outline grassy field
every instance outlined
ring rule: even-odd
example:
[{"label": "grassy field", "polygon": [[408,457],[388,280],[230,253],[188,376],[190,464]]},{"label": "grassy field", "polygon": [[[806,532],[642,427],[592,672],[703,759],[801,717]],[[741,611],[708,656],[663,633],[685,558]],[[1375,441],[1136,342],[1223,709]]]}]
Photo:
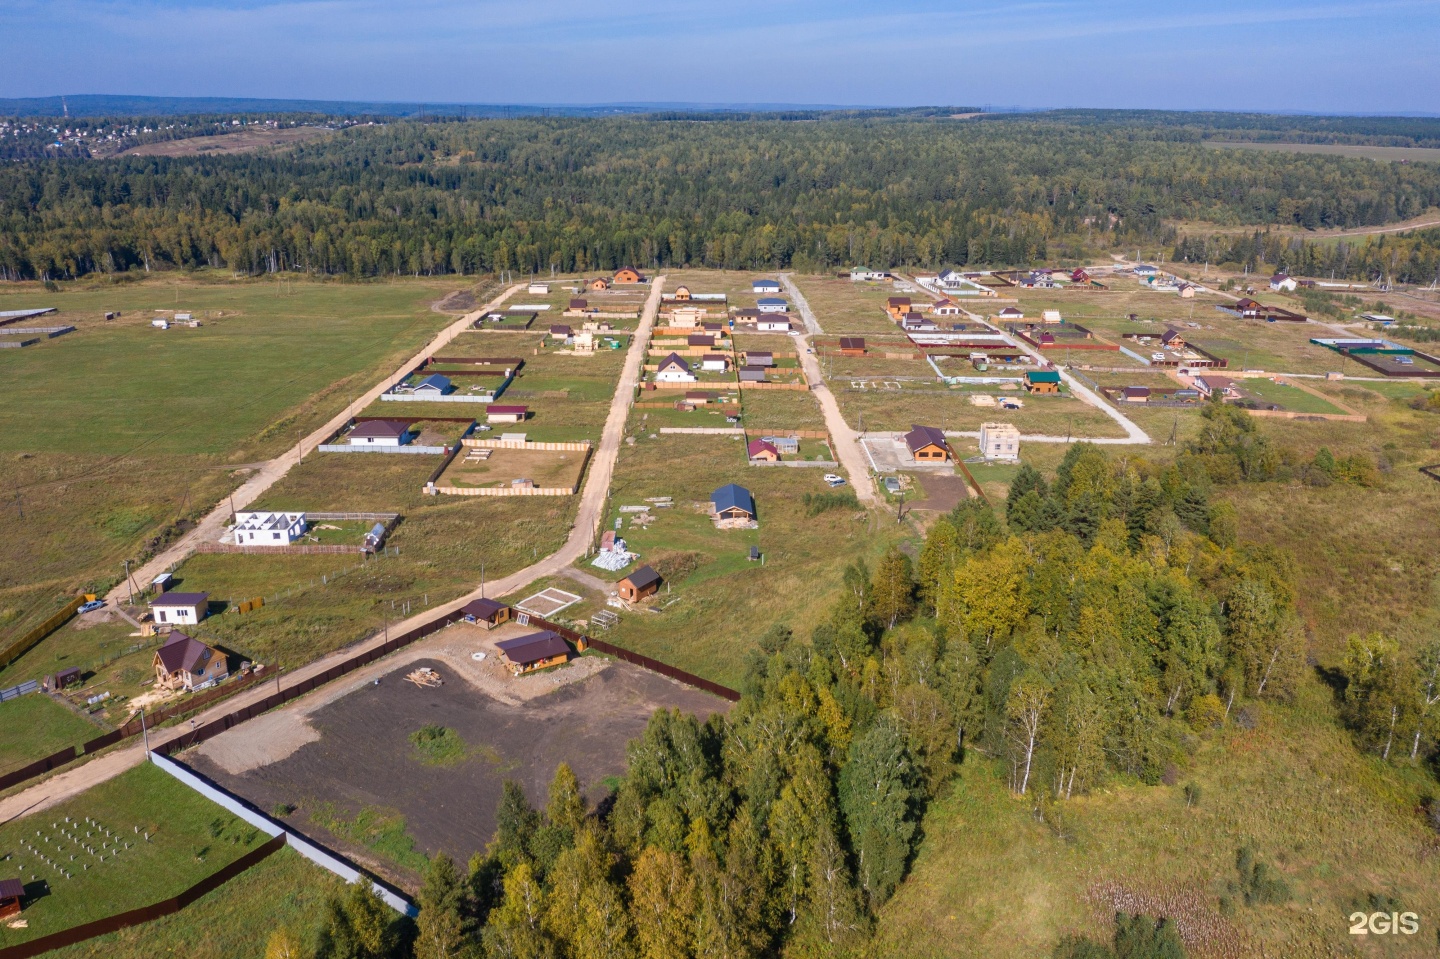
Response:
[{"label": "grassy field", "polygon": [[78,745],[103,733],[103,729],[71,712],[42,693],[32,693],[0,704],[0,728],[6,731],[0,739],[0,774],[53,753],[67,746]]},{"label": "grassy field", "polygon": [[[1175,916],[1186,931],[1191,956],[1349,955],[1346,914],[1373,893],[1390,896],[1423,917],[1440,912],[1440,862],[1431,853],[1434,837],[1414,811],[1420,778],[1356,755],[1346,736],[1334,729],[1329,691],[1312,680],[1292,707],[1266,707],[1257,728],[1216,735],[1202,746],[1182,781],[1200,786],[1199,804],[1187,806],[1180,787],[1115,785],[1036,816],[1035,803],[1012,799],[1005,786],[1005,771],[973,753],[951,795],[937,803],[925,822],[927,840],[910,879],[885,909],[871,951],[874,956],[920,957],[1046,955],[1061,935],[1079,931],[1108,939],[1116,892],[1125,893],[1151,913]],[[1282,906],[1239,907],[1231,917],[1220,913],[1218,898],[1234,875],[1235,851],[1247,842],[1280,871],[1295,891],[1294,901]],[[1432,934],[1375,945],[1375,955],[1430,955]]]},{"label": "grassy field", "polygon": [[344,895],[342,882],[289,849],[283,849],[175,915],[49,953],[56,959],[149,959],[161,955],[183,956],[187,959],[262,959],[271,934],[282,927],[291,930],[311,949],[324,919],[324,900],[332,894]]},{"label": "grassy field", "polygon": [[[20,942],[171,897],[267,840],[267,836],[202,797],[148,762],[36,817],[0,826],[0,850],[9,855],[5,873],[19,872],[32,899],[23,914],[29,927],[22,930],[0,928],[0,946]],[[22,839],[39,848],[57,865],[51,867],[21,845]],[[83,822],[89,816],[113,833],[114,838]],[[61,826],[79,839],[62,836]],[[115,842],[129,847],[113,852]],[[89,845],[96,853],[86,852],[81,845]]]},{"label": "grassy field", "polygon": [[1258,401],[1262,406],[1277,405],[1283,410],[1306,413],[1328,413],[1339,414],[1345,412],[1338,407],[1322,398],[1292,385],[1279,383],[1266,379],[1253,377],[1242,380],[1239,385],[1248,398]]},{"label": "grassy field", "polygon": [[[871,561],[898,537],[911,531],[852,509],[836,509],[807,518],[802,496],[827,490],[818,470],[747,467],[735,442],[723,437],[669,435],[621,448],[606,527],[612,528],[620,506],[643,503],[645,497],[673,496],[676,506],[655,512],[655,523],[645,530],[626,521],[621,534],[643,562],[682,571],[661,588],[661,614],[623,613],[618,627],[605,634],[605,639],[720,682],[734,684],[742,678],[745,655],[773,623],[785,623],[805,637],[826,611],[845,565],[859,558]],[[713,489],[731,481],[750,489],[757,500],[758,530],[719,530],[695,504],[706,504]],[[747,560],[750,545],[758,545],[765,558],[763,565]],[[583,571],[611,581],[621,578],[581,563]],[[566,616],[587,616],[588,607],[575,607]],[[574,584],[561,581],[559,587],[574,590]]]},{"label": "grassy field", "polygon": [[1375,146],[1370,145],[1268,142],[1245,142],[1205,140],[1201,143],[1208,148],[1232,150],[1254,150],[1268,152],[1302,153],[1353,158],[1364,158],[1388,162],[1440,163],[1440,149],[1419,147]]},{"label": "grassy field", "polygon": [[794,281],[804,296],[821,327],[827,335],[854,334],[894,334],[898,328],[885,311],[886,299],[896,295],[909,296],[915,303],[929,303],[929,297],[922,293],[897,294],[890,283],[857,283],[832,276],[795,276]]},{"label": "grassy field", "polygon": [[869,431],[909,430],[914,423],[938,426],[946,430],[978,430],[982,423],[997,420],[1014,423],[1024,433],[1064,436],[1068,433],[1080,437],[1117,437],[1125,435],[1117,423],[1093,407],[1069,396],[1034,397],[1017,393],[1025,404],[1022,409],[1002,411],[994,407],[981,407],[970,404],[969,392],[932,387],[907,387],[900,390],[836,391],[836,397],[842,413],[852,427]]},{"label": "grassy field", "polygon": [[742,423],[751,432],[776,429],[825,430],[824,417],[814,396],[809,391],[774,390],[761,390],[750,389],[742,391]]}]

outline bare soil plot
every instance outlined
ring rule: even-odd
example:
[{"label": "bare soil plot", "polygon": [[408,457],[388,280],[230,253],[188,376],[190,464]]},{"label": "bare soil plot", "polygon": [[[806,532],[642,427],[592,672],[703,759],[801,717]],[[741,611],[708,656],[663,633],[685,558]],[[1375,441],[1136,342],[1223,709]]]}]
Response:
[{"label": "bare soil plot", "polygon": [[907,509],[940,512],[950,512],[962,501],[973,495],[965,478],[959,475],[944,475],[933,473],[920,473],[917,478],[924,495],[923,499],[907,504]]},{"label": "bare soil plot", "polygon": [[579,451],[556,451],[495,448],[489,450],[489,457],[472,459],[468,453],[481,450],[461,452],[443,474],[436,485],[461,487],[494,488],[509,486],[512,480],[530,479],[536,487],[551,488],[574,487],[579,483],[586,455]]},{"label": "bare soil plot", "polygon": [[280,129],[271,129],[247,125],[233,133],[180,139],[140,145],[123,151],[120,156],[192,157],[204,154],[225,155],[259,151],[264,149],[281,148],[331,135],[333,131],[318,127],[299,127]]},{"label": "bare soil plot", "polygon": [[[186,757],[202,772],[266,810],[285,802],[299,807],[289,821],[413,888],[417,878],[392,856],[397,838],[411,838],[421,856],[443,851],[462,862],[483,849],[493,836],[495,810],[505,778],[519,780],[533,804],[543,804],[556,765],[569,762],[594,802],[606,795],[603,778],[624,772],[626,742],[640,733],[655,708],[678,708],[703,718],[728,706],[724,701],[628,664],[612,660],[579,682],[557,685],[554,680],[573,668],[595,669],[589,656],[557,671],[509,679],[541,692],[520,703],[501,702],[468,682],[446,660],[415,660],[313,712],[306,721],[319,735],[278,761],[235,775],[210,756],[230,739],[250,735],[247,725],[227,733]],[[453,730],[466,747],[462,760],[448,765],[426,764],[408,737],[428,724]],[[373,821],[386,821],[401,834],[377,844],[347,828],[343,836],[320,825],[354,821],[368,812]],[[418,666],[436,669],[446,681],[437,688],[419,688],[403,680],[403,675]]]}]

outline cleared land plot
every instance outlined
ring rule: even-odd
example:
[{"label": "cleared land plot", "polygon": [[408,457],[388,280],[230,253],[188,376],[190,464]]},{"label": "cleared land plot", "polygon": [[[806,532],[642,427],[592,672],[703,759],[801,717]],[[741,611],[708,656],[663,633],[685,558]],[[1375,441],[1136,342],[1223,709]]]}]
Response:
[{"label": "cleared land plot", "polygon": [[1396,162],[1429,163],[1440,163],[1440,149],[1435,148],[1336,144],[1266,142],[1245,142],[1210,140],[1203,140],[1202,144],[1208,148],[1234,150],[1255,150],[1265,152],[1301,153]]},{"label": "cleared land plot", "polygon": [[[1194,344],[1229,360],[1229,371],[1218,371],[1223,374],[1253,369],[1282,373],[1322,373],[1340,369],[1343,358],[1324,347],[1309,342],[1311,337],[1330,334],[1324,329],[1309,323],[1266,322],[1242,319],[1213,311],[1209,315],[1197,316],[1198,329],[1176,324]],[[1136,324],[1096,320],[1096,331],[1120,343],[1111,331],[1118,329],[1128,331],[1137,329]],[[1147,356],[1151,350],[1126,343],[1130,349]],[[1164,332],[1165,326],[1157,322],[1152,328],[1157,336]],[[1358,364],[1350,363],[1349,372],[1360,376]]]},{"label": "cleared land plot", "polygon": [[[1025,404],[1021,410],[1000,410],[994,407],[980,407],[970,404],[968,392],[938,388],[911,388],[907,385],[900,390],[835,391],[842,414],[853,428],[874,431],[907,431],[916,423],[937,426],[947,430],[978,430],[982,423],[1000,419],[1014,424],[1025,434],[1085,437],[1119,437],[1125,435],[1119,426],[1104,413],[1081,401],[1068,396],[1040,397],[1013,392]],[[997,388],[986,391],[1000,395]]]},{"label": "cleared land plot", "polygon": [[826,335],[855,334],[894,334],[898,327],[885,311],[886,299],[898,295],[909,296],[915,304],[927,304],[933,301],[924,293],[896,294],[892,283],[859,283],[830,276],[807,276],[793,278]]},{"label": "cleared land plot", "polygon": [[[514,479],[530,479],[536,488],[567,488],[576,486],[580,481],[585,454],[579,451],[549,451],[499,448],[486,450],[476,448],[463,451],[440,478],[436,485],[479,488],[509,487]],[[470,454],[489,452],[488,457],[476,456],[472,459]]]},{"label": "cleared land plot", "polygon": [[1292,385],[1277,383],[1271,380],[1251,377],[1240,380],[1237,385],[1244,394],[1244,402],[1254,401],[1262,408],[1277,406],[1282,410],[1305,413],[1342,414],[1343,410],[1324,399]]},{"label": "cleared land plot", "polygon": [[320,127],[307,126],[279,129],[274,129],[257,126],[247,126],[232,133],[195,137],[144,144],[129,148],[118,155],[125,156],[190,157],[201,155],[227,155],[282,148],[332,135],[334,131]]},{"label": "cleared land plot", "polygon": [[810,391],[748,389],[742,391],[742,423],[750,432],[780,429],[825,430],[824,418],[817,401]]},{"label": "cleared land plot", "polygon": [[322,924],[325,901],[331,895],[345,895],[344,882],[289,849],[282,849],[177,914],[46,954],[57,959],[153,959],[158,955],[174,955],[194,959],[259,959],[264,956],[268,940],[277,928],[289,928],[304,941]]},{"label": "cleared land plot", "polygon": [[[843,567],[860,558],[872,564],[901,531],[853,508],[837,508],[808,517],[803,494],[831,492],[820,477],[824,470],[748,467],[738,441],[716,436],[663,435],[622,448],[604,528],[613,529],[616,518],[623,518],[621,534],[643,563],[651,563],[666,579],[658,600],[663,613],[622,613],[619,625],[603,635],[606,640],[733,687],[743,678],[745,657],[772,624],[785,623],[803,637],[826,615]],[[733,482],[751,490],[757,502],[759,529],[718,530],[704,508],[715,488]],[[646,497],[673,496],[675,506],[651,511],[655,521],[647,529],[634,525],[622,506],[644,504]],[[581,561],[576,568],[610,583],[622,578]],[[752,544],[765,555],[764,565],[747,559]],[[589,615],[594,606],[571,609],[572,616]]]},{"label": "cleared land plot", "polygon": [[[752,282],[761,279],[776,279],[778,274],[772,273],[741,271],[681,270],[666,272],[665,294],[673,293],[681,286],[687,286],[693,294],[710,293],[725,293],[728,297],[727,305],[731,308],[754,308],[757,297],[752,288]],[[789,299],[783,292],[762,295]],[[700,306],[712,305],[701,301]]]},{"label": "cleared land plot", "polygon": [[[640,408],[632,411],[629,427],[632,431],[653,430],[664,427],[685,428],[731,428],[737,425],[727,422],[728,411],[738,410],[738,406],[722,406],[712,403],[686,411],[670,408]],[[654,401],[653,395],[646,395],[646,402]]]},{"label": "cleared land plot", "polygon": [[[19,871],[30,901],[23,913],[28,929],[3,929],[1,944],[15,944],[172,897],[270,838],[148,763],[94,787],[79,797],[48,810],[41,816],[14,821],[0,828],[0,852],[8,856],[4,871]],[[55,865],[48,865],[21,843],[40,849]],[[88,817],[98,821],[112,836],[84,821]]]},{"label": "cleared land plot", "polygon": [[5,731],[0,737],[0,773],[4,773],[53,753],[67,746],[78,745],[101,734],[104,730],[74,713],[45,694],[37,691],[0,704],[0,728]]},{"label": "cleared land plot", "polygon": [[[318,736],[277,761],[234,775],[212,757],[217,749],[244,748],[226,741],[257,735],[243,726],[218,737],[189,759],[202,772],[266,810],[284,802],[299,807],[289,820],[413,889],[427,857],[442,850],[463,863],[493,838],[495,811],[505,778],[519,780],[533,804],[542,805],[557,764],[569,762],[594,802],[608,793],[601,780],[624,772],[626,743],[641,732],[655,708],[678,708],[704,717],[727,706],[722,700],[616,660],[584,679],[556,686],[553,678],[588,663],[588,657],[560,670],[507,680],[549,690],[517,704],[497,700],[464,680],[447,662],[421,658],[294,721],[308,724]],[[432,724],[453,731],[460,747],[442,763],[419,753],[410,735]],[[446,681],[437,688],[419,688],[402,678],[418,666],[436,669]]]}]

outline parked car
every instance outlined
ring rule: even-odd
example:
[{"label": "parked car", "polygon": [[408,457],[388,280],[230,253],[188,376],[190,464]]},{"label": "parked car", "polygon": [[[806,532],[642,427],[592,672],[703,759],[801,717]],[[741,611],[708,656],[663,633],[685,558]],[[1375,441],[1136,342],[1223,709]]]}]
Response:
[{"label": "parked car", "polygon": [[844,477],[832,473],[828,473],[823,476],[823,480],[831,487],[836,487],[846,484]]},{"label": "parked car", "polygon": [[883,483],[886,490],[892,494],[897,494],[901,492],[901,483],[899,477],[889,476],[884,478]]},{"label": "parked car", "polygon": [[106,604],[104,600],[96,600],[85,603],[78,608],[78,613],[89,613],[104,608]]},{"label": "parked car", "polygon": [[1151,361],[1162,362],[1166,359],[1166,354],[1158,352],[1151,354]]}]

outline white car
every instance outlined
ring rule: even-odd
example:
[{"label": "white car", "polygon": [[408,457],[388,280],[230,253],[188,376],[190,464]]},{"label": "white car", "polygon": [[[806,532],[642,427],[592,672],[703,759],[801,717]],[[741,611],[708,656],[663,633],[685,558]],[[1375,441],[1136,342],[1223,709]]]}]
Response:
[{"label": "white car", "polygon": [[828,473],[823,476],[825,482],[832,487],[836,487],[845,484],[845,479],[841,476],[832,473]]},{"label": "white car", "polygon": [[1158,353],[1152,353],[1151,360],[1157,362],[1163,362],[1166,358],[1166,354],[1156,352]]}]

